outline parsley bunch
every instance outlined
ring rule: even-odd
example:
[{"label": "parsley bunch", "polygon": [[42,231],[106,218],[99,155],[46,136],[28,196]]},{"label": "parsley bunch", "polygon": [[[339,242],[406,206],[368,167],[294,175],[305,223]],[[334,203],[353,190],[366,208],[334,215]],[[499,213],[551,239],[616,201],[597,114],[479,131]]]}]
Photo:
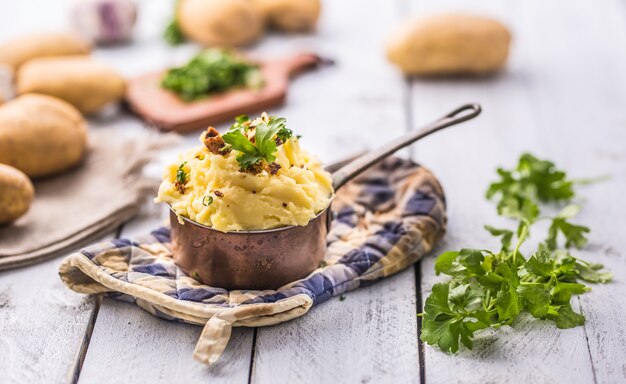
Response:
[{"label": "parsley bunch", "polygon": [[[273,155],[277,150],[277,146],[292,136],[292,131],[286,127],[286,119],[278,117],[265,115],[252,123],[248,117],[244,115],[237,118],[230,130],[222,136],[223,140],[234,150],[241,152],[237,159],[242,169],[247,169],[263,161],[270,163],[274,162],[277,158]],[[254,130],[254,142],[248,139],[247,132],[253,128]]]},{"label": "parsley bunch", "polygon": [[169,69],[161,81],[161,86],[176,93],[185,101],[193,101],[205,97],[210,94],[223,92],[235,87],[243,86],[250,87],[260,86],[260,73],[258,66],[237,57],[228,51],[219,49],[208,49],[195,56],[185,66]]},{"label": "parsley bunch", "polygon": [[[434,284],[431,295],[425,300],[421,337],[422,341],[437,346],[445,352],[457,352],[460,342],[471,350],[475,332],[488,328],[498,328],[503,325],[509,325],[524,311],[536,318],[554,321],[558,328],[570,328],[584,324],[585,318],[571,307],[571,297],[590,291],[582,282],[605,283],[611,280],[611,274],[602,270],[602,264],[589,263],[574,256],[567,250],[572,247],[581,248],[586,244],[589,228],[569,222],[580,210],[579,205],[569,204],[553,217],[540,217],[542,203],[570,203],[575,196],[574,181],[568,179],[565,172],[558,170],[552,162],[538,159],[530,154],[523,154],[514,170],[497,169],[500,179],[491,184],[487,192],[487,199],[497,199],[497,211],[501,215],[517,219],[518,223],[516,229],[506,229],[484,226],[491,235],[500,238],[501,246],[499,252],[480,249],[465,249],[443,253],[436,260],[435,271],[450,276],[448,282]],[[528,239],[532,225],[542,219],[551,220],[547,236],[527,259],[520,250],[522,244]]]}]

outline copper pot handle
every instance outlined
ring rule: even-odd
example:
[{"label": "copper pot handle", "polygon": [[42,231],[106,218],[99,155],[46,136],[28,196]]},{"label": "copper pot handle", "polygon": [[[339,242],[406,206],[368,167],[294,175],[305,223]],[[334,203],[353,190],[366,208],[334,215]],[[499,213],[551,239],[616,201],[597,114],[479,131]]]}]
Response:
[{"label": "copper pot handle", "polygon": [[[413,131],[390,142],[375,150],[369,152],[359,157],[332,173],[333,188],[336,191],[349,181],[376,163],[403,148],[431,134],[448,127],[473,119],[481,113],[481,106],[475,103],[463,105],[437,120],[425,126],[421,129],[417,131]],[[462,113],[467,111],[471,111],[468,113]]]}]

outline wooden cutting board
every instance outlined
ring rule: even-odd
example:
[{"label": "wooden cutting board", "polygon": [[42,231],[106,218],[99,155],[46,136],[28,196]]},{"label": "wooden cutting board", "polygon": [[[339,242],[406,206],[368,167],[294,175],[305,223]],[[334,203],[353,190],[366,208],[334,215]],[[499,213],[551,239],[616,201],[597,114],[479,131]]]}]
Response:
[{"label": "wooden cutting board", "polygon": [[161,88],[160,81],[164,72],[156,73],[142,76],[129,80],[127,84],[126,100],[131,109],[146,121],[165,131],[186,132],[202,128],[232,119],[241,114],[252,114],[283,103],[286,98],[289,81],[295,74],[331,62],[311,53],[303,53],[290,57],[259,62],[260,68],[264,82],[263,88],[258,90],[240,89],[229,91],[221,94],[211,95],[206,98],[192,102],[184,102],[175,93]]}]

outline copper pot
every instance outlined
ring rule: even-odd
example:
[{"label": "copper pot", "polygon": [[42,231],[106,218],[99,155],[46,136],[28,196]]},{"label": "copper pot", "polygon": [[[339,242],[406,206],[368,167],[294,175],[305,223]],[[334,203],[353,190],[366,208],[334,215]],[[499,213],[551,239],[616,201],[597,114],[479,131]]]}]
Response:
[{"label": "copper pot", "polygon": [[[304,226],[289,226],[266,230],[222,232],[185,218],[182,225],[174,212],[170,209],[171,235],[174,260],[184,272],[207,285],[229,289],[276,289],[288,283],[305,277],[319,266],[324,258],[326,249],[326,239],[332,218],[330,205]],[[331,173],[335,192],[347,182],[379,161],[422,138],[447,127],[472,119],[480,114],[482,108],[477,104],[467,104],[460,107],[418,131],[408,133],[376,150],[368,152]]]}]

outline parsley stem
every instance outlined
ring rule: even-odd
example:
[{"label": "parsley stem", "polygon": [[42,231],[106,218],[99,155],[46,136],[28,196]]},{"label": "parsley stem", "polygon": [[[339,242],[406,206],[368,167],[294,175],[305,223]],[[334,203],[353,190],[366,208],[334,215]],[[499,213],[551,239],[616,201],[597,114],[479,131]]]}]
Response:
[{"label": "parsley stem", "polygon": [[600,176],[591,178],[585,178],[571,179],[572,184],[585,185],[592,184],[598,182],[607,181],[611,179],[611,175],[604,175]]},{"label": "parsley stem", "polygon": [[517,266],[516,258],[519,252],[519,250],[522,244],[525,240],[527,236],[528,232],[528,225],[529,224],[525,223],[522,228],[520,235],[519,235],[517,243],[513,252],[513,264]]}]

